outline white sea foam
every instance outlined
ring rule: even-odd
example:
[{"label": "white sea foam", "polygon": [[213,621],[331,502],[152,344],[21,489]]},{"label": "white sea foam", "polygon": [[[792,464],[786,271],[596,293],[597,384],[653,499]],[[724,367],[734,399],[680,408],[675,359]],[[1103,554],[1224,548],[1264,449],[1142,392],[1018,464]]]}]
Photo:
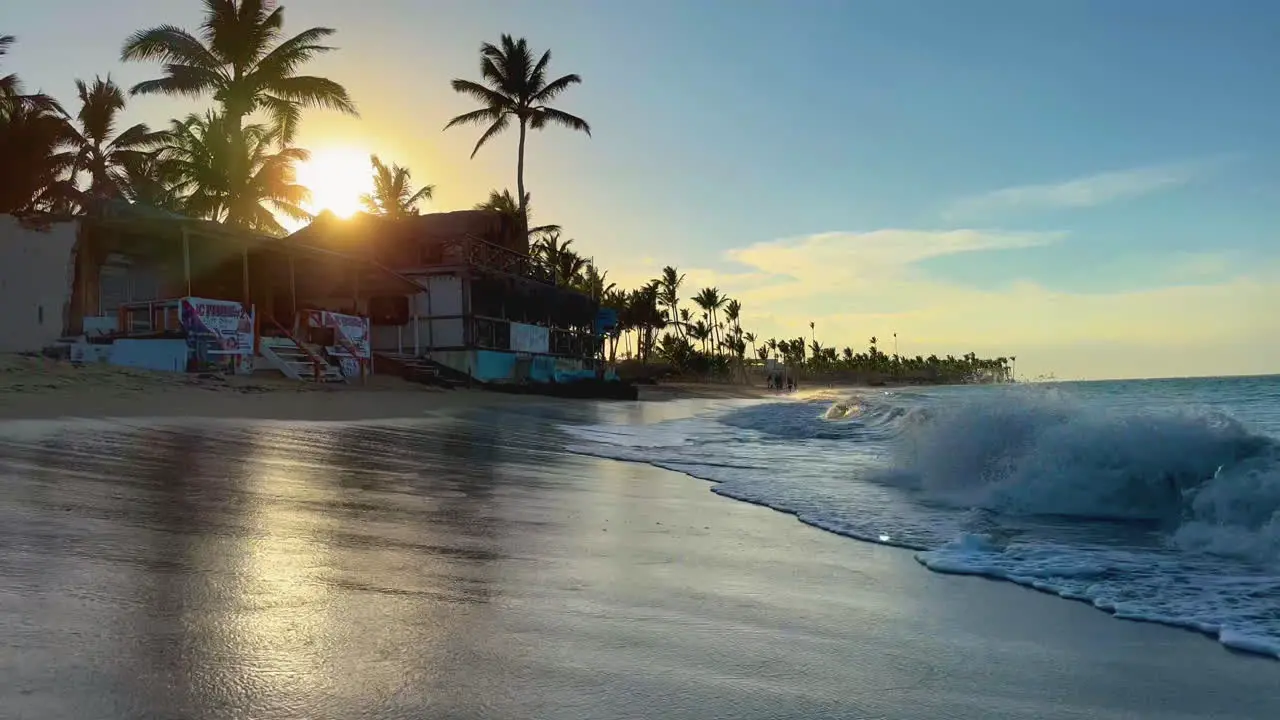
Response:
[{"label": "white sea foam", "polygon": [[1184,626],[1215,636],[1225,646],[1280,658],[1280,445],[1272,434],[1280,424],[1275,389],[1265,384],[1261,393],[1241,381],[1198,392],[1197,387],[1150,384],[1007,389],[985,388],[863,394],[831,402],[762,404],[647,426],[567,427],[573,451],[656,465],[716,482],[717,493],[795,514],[806,523],[855,538],[916,548],[918,561],[935,571],[996,577],[1090,603],[1119,617]]}]

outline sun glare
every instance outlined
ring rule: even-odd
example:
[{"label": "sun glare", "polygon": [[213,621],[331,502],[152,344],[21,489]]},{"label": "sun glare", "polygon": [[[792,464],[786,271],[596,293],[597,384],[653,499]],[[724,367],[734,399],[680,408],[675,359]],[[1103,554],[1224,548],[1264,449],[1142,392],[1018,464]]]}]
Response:
[{"label": "sun glare", "polygon": [[312,197],[307,209],[315,214],[327,209],[340,217],[349,217],[361,209],[360,196],[371,191],[372,171],[369,153],[347,148],[314,150],[309,160],[297,167],[298,183],[310,189]]}]

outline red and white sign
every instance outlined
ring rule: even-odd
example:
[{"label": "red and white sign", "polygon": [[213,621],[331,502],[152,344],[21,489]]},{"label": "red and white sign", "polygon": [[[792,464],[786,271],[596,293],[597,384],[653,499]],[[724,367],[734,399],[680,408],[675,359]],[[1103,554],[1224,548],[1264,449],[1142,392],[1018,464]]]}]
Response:
[{"label": "red and white sign", "polygon": [[334,347],[329,351],[338,357],[344,375],[348,377],[357,377],[368,367],[371,356],[370,331],[370,323],[368,318],[320,310],[308,310],[307,315],[307,323],[312,327],[331,328],[334,332]]},{"label": "red and white sign", "polygon": [[246,308],[239,302],[190,297],[180,299],[180,323],[187,336],[189,347],[196,353],[197,365],[212,364],[215,356],[235,356],[231,362],[235,372],[245,374],[252,372],[255,348],[254,335],[254,308]]}]

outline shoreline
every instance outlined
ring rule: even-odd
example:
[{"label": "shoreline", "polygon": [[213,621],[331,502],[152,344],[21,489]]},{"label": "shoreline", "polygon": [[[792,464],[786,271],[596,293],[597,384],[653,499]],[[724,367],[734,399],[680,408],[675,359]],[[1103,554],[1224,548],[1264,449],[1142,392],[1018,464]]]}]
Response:
[{"label": "shoreline", "polygon": [[[300,442],[296,428],[256,425],[158,433],[122,427],[97,465],[87,468],[83,455],[19,446],[14,451],[43,463],[40,472],[13,472],[4,502],[12,537],[39,536],[3,567],[15,589],[0,618],[26,628],[0,660],[12,676],[0,699],[20,715],[68,719],[101,712],[103,696],[129,696],[128,715],[199,717],[215,702],[257,718],[342,717],[365,713],[420,717],[634,717],[637,707],[658,708],[668,718],[869,717],[995,719],[1270,717],[1279,712],[1274,666],[1254,656],[1223,652],[1201,636],[1156,625],[1118,622],[1090,607],[1001,582],[927,572],[900,548],[855,541],[712,491],[716,484],[655,467],[548,450],[545,414],[496,411],[476,416],[447,413],[410,435],[394,429],[313,426]],[[370,462],[365,448],[391,442],[399,457]],[[625,412],[642,420],[670,409],[641,402]],[[315,474],[315,448],[325,448],[326,475]],[[262,436],[260,452],[243,451],[248,436]],[[137,465],[137,472],[124,484],[117,472]]]}]

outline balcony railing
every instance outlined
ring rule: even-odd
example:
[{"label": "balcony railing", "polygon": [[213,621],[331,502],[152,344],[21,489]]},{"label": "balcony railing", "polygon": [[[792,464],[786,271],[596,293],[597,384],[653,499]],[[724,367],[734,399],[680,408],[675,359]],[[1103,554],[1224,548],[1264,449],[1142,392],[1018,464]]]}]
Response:
[{"label": "balcony railing", "polygon": [[[601,338],[589,333],[559,328],[549,328],[548,354],[555,356],[581,358],[590,358],[599,354],[601,347]],[[511,351],[511,332],[510,321],[483,317],[474,317],[472,340],[475,348],[504,351]]]},{"label": "balcony railing", "polygon": [[445,263],[461,264],[495,271],[527,278],[549,285],[555,285],[554,273],[542,263],[529,256],[471,236],[449,238],[441,243],[442,258]]}]

